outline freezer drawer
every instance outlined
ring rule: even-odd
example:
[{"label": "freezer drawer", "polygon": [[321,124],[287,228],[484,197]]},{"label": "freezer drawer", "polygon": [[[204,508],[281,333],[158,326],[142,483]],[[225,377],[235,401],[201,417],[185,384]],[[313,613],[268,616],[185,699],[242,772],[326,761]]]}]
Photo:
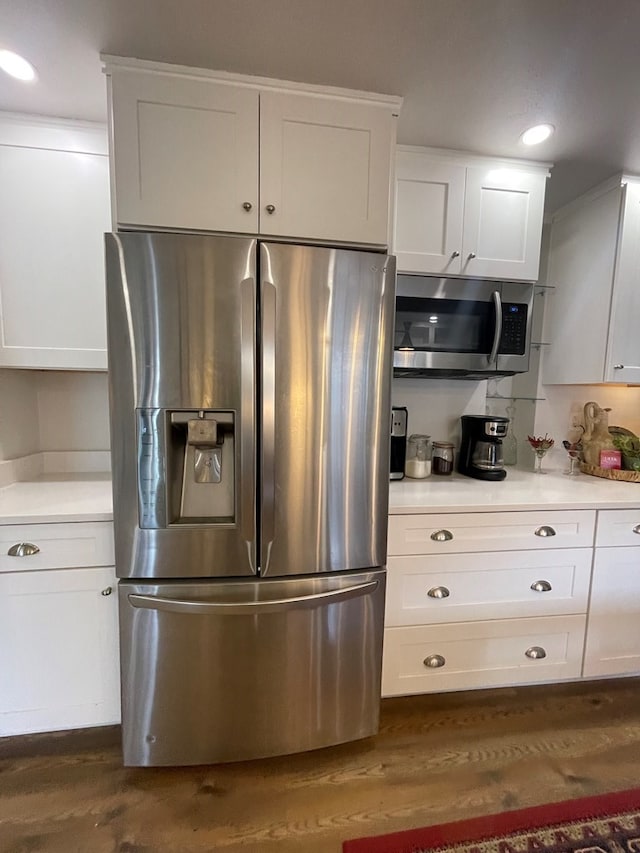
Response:
[{"label": "freezer drawer", "polygon": [[370,736],[378,730],[385,579],[385,570],[351,574],[260,581],[142,583],[126,580],[119,583],[121,639],[123,750],[126,766],[188,765],[241,760],[308,750]]}]

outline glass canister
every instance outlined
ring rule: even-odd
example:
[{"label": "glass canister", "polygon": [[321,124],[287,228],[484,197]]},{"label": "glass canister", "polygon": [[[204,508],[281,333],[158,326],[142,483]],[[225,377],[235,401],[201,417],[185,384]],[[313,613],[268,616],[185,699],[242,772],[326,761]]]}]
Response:
[{"label": "glass canister", "polygon": [[454,446],[452,442],[438,441],[434,441],[432,452],[432,473],[435,475],[449,475],[453,473],[454,455]]},{"label": "glass canister", "polygon": [[422,479],[428,477],[431,472],[431,458],[429,444],[430,436],[421,434],[413,434],[408,437],[405,467],[405,475],[410,478],[417,479]]}]

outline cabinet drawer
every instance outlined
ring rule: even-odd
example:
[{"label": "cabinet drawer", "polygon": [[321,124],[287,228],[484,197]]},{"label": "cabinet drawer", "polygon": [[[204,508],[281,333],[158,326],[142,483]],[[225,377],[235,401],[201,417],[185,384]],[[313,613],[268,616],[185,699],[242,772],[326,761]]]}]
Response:
[{"label": "cabinet drawer", "polygon": [[[471,689],[578,678],[581,672],[586,616],[574,615],[415,627],[385,629],[383,661],[382,694],[388,696]],[[431,667],[424,662],[429,660],[440,665]],[[542,657],[531,657],[535,648]]]},{"label": "cabinet drawer", "polygon": [[598,512],[596,536],[596,546],[640,546],[640,508],[631,510],[603,510]]},{"label": "cabinet drawer", "polygon": [[493,619],[585,613],[587,609],[592,553],[591,548],[545,551],[495,552],[434,556],[399,556],[389,558],[385,623],[386,627]]},{"label": "cabinet drawer", "polygon": [[[113,526],[111,522],[76,522],[74,523],[14,525],[0,525],[0,572],[16,572],[33,570],[114,565]],[[28,543],[38,547],[39,552],[26,556],[10,556],[8,552],[15,544]]]},{"label": "cabinet drawer", "polygon": [[405,515],[389,516],[388,555],[440,554],[495,550],[548,549],[565,547],[578,548],[592,546],[595,526],[595,511],[554,511],[493,512]]}]

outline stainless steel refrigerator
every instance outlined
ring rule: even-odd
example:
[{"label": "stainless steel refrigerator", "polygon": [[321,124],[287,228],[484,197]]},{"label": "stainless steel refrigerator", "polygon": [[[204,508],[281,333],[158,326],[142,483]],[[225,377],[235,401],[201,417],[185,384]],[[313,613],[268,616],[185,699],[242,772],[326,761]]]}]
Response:
[{"label": "stainless steel refrigerator", "polygon": [[116,568],[119,579],[124,763],[128,765],[181,765],[239,760],[301,751],[369,736],[378,730],[385,576],[395,259],[373,252],[263,242],[244,237],[124,232],[106,235],[108,328]]}]

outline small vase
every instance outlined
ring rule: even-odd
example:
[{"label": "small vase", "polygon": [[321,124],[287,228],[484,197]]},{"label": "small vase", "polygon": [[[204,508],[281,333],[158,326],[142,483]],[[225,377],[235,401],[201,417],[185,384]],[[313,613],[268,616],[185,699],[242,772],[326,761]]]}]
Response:
[{"label": "small vase", "polygon": [[546,474],[547,472],[542,469],[542,460],[546,454],[546,450],[542,451],[538,449],[539,450],[534,450],[535,456],[535,462],[534,473],[539,474]]}]

